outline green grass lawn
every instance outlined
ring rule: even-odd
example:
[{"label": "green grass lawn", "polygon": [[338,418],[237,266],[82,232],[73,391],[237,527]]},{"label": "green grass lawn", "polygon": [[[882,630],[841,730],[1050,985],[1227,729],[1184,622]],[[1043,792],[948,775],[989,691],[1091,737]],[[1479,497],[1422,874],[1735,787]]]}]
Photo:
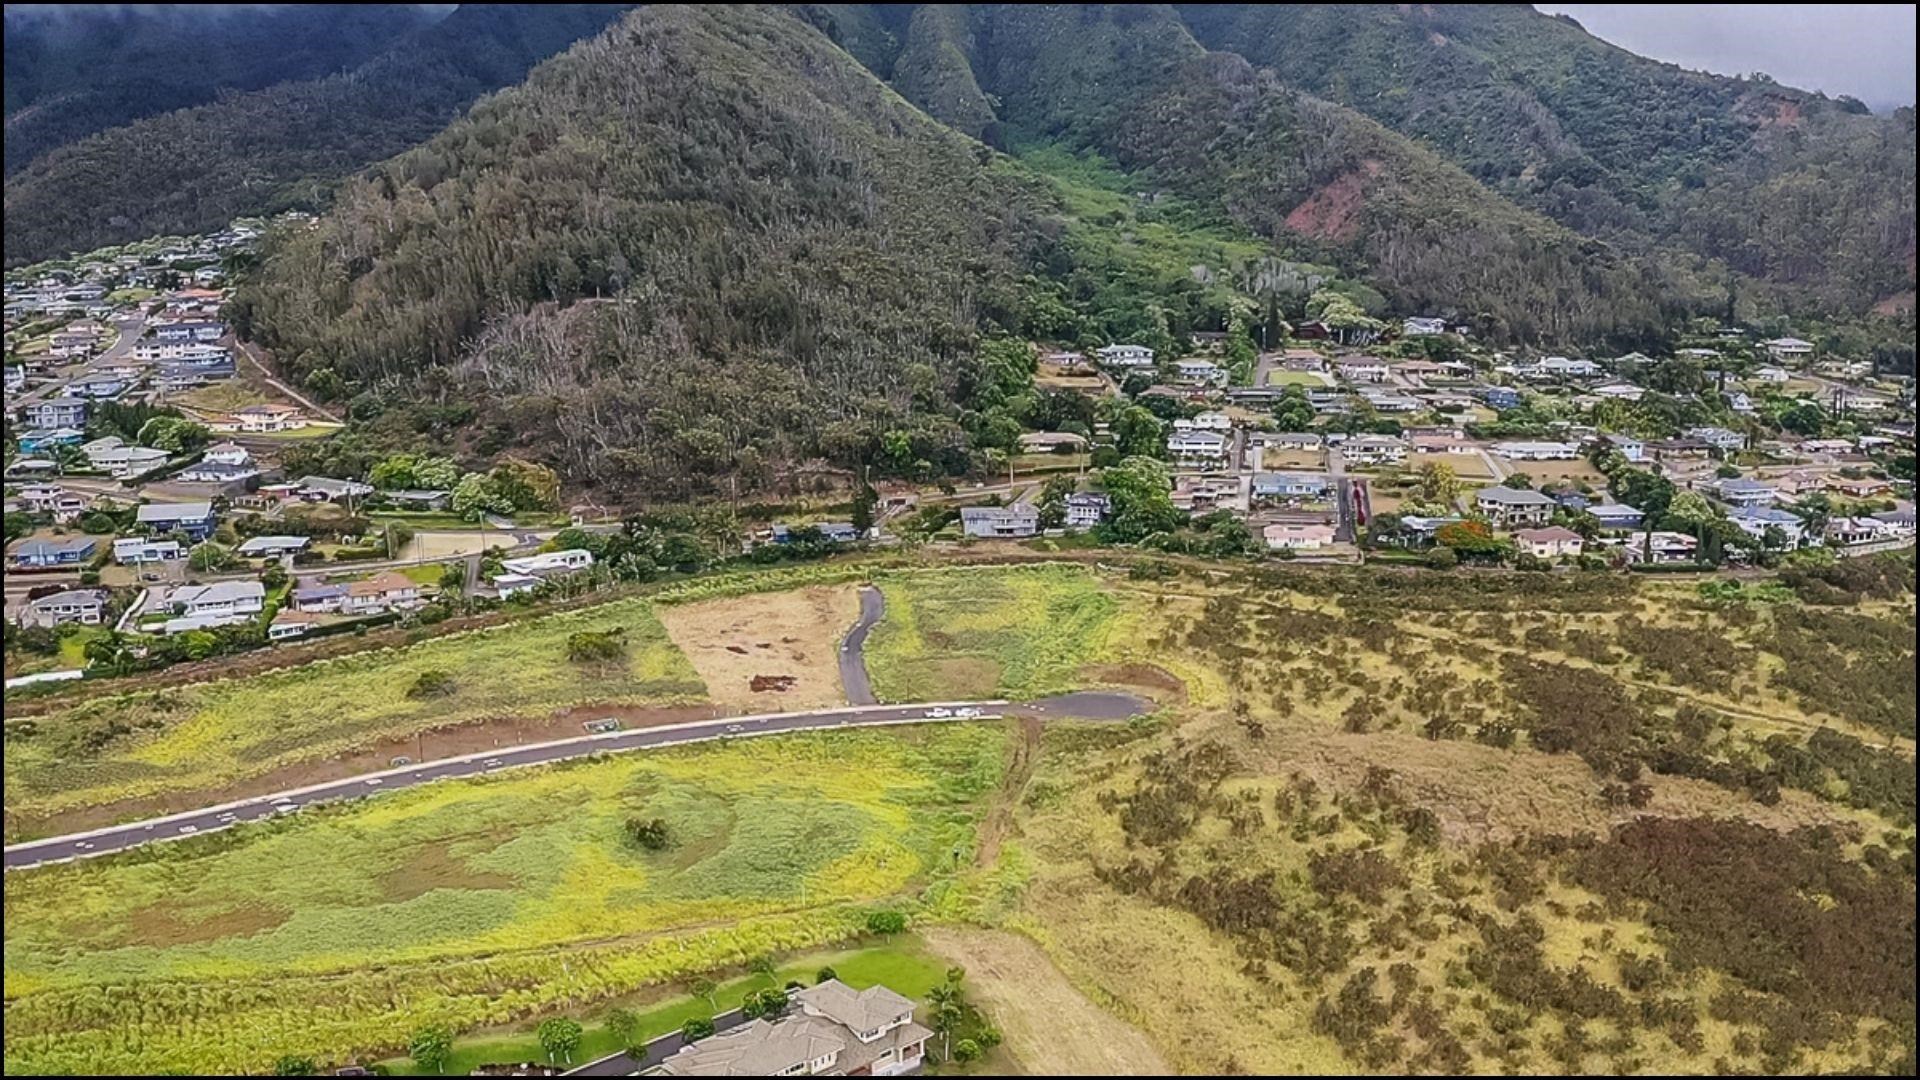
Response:
[{"label": "green grass lawn", "polygon": [[419,585],[439,586],[447,564],[437,562],[405,566],[399,569],[399,573]]},{"label": "green grass lawn", "polygon": [[[583,1024],[584,1036],[571,1064],[592,1061],[627,1048],[605,1027],[604,1016],[615,1003],[633,1009],[638,1021],[635,1041],[640,1043],[680,1029],[688,1020],[708,1018],[736,1006],[749,991],[782,986],[793,980],[812,985],[823,968],[831,967],[838,979],[858,989],[880,984],[917,1001],[945,979],[946,963],[929,952],[918,938],[908,933],[885,945],[854,950],[808,952],[781,960],[772,979],[758,973],[719,981],[711,1003],[686,993],[664,999],[653,993],[645,997],[649,1004],[614,1002],[586,1014],[571,1014]],[[547,1058],[534,1031],[539,1020],[530,1019],[505,1032],[458,1039],[445,1074],[464,1075],[481,1065],[544,1062]],[[379,1063],[395,1075],[425,1075],[409,1057],[393,1057]]]}]

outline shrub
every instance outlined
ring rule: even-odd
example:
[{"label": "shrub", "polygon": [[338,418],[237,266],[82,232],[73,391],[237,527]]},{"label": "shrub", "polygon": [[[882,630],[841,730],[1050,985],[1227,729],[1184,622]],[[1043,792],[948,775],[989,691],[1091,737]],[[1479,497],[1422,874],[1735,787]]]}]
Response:
[{"label": "shrub", "polygon": [[417,699],[445,696],[453,692],[455,685],[452,675],[444,670],[428,670],[420,673],[408,689],[407,697]]},{"label": "shrub", "polygon": [[623,627],[605,631],[577,631],[567,638],[567,656],[570,661],[583,664],[614,663],[624,658],[626,650]]}]

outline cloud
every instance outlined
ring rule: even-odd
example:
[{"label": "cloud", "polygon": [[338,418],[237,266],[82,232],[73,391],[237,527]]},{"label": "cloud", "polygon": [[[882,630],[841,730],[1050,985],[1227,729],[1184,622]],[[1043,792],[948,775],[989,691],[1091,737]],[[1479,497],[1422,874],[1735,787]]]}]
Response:
[{"label": "cloud", "polygon": [[1916,24],[1914,4],[1547,5],[1535,5],[1545,13],[1572,15],[1592,34],[1630,51],[1692,69],[1732,75],[1764,72],[1783,84],[1858,98],[1880,112],[1915,102]]}]

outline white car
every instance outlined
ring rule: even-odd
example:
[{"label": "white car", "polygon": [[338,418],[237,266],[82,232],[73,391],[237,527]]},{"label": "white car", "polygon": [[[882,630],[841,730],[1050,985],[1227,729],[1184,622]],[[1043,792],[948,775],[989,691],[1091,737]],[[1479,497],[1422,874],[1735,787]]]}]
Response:
[{"label": "white car", "polygon": [[178,832],[182,834],[190,834],[197,833],[198,829],[193,825],[183,825],[179,827]]},{"label": "white car", "polygon": [[954,715],[958,717],[967,718],[978,717],[982,715],[982,710],[976,707],[964,707],[955,711]]},{"label": "white car", "polygon": [[277,814],[286,814],[295,812],[300,808],[295,804],[290,802],[274,804],[272,808],[273,812]]},{"label": "white car", "polygon": [[90,842],[86,841],[79,841],[75,843],[75,849],[84,851],[88,850],[92,850],[94,845]]},{"label": "white car", "polygon": [[742,726],[738,724],[728,724],[724,730],[728,733],[737,733],[743,730]]},{"label": "white car", "polygon": [[484,768],[490,769],[499,767],[503,764],[500,759],[487,759],[482,763]]},{"label": "white car", "polygon": [[955,715],[953,710],[945,708],[933,708],[926,711],[924,715],[928,718],[947,718]]},{"label": "white car", "polygon": [[364,783],[368,786],[378,786],[384,782],[379,778],[369,778]]}]

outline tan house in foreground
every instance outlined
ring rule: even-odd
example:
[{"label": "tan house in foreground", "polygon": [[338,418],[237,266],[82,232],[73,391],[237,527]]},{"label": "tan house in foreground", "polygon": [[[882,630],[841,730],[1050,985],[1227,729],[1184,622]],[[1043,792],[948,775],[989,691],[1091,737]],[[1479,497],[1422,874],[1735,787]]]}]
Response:
[{"label": "tan house in foreground", "polygon": [[913,1021],[913,1002],[881,985],[858,991],[831,978],[814,987],[793,991],[789,1013],[775,1021],[757,1019],[689,1045],[663,1060],[649,1075],[672,1076],[768,1076],[801,1075],[886,1076],[918,1071],[923,1062],[925,1042],[934,1033]]}]

